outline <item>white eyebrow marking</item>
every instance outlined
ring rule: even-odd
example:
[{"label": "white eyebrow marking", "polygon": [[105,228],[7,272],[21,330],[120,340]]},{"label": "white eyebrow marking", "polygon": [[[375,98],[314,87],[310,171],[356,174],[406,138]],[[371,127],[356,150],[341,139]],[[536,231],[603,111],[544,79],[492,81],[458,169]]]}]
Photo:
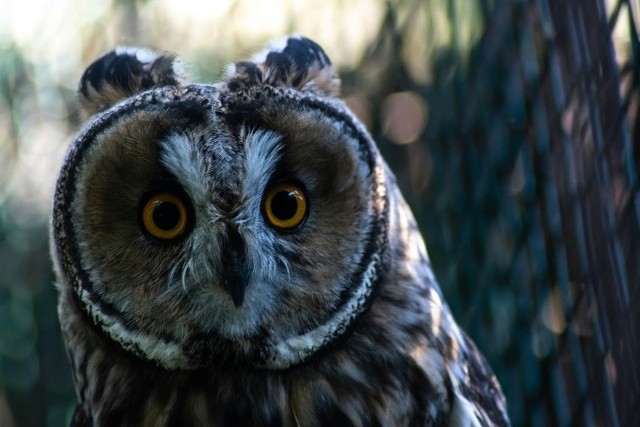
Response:
[{"label": "white eyebrow marking", "polygon": [[207,174],[203,160],[199,151],[186,135],[174,133],[161,141],[161,148],[160,161],[165,168],[177,179],[195,203],[206,202],[207,198],[206,177]]},{"label": "white eyebrow marking", "polygon": [[244,192],[245,196],[258,195],[262,195],[269,181],[275,170],[277,163],[281,157],[282,145],[281,141],[282,137],[278,134],[272,131],[262,130],[257,130],[246,133],[245,140],[245,148],[246,162],[245,169],[246,173],[244,187]]}]

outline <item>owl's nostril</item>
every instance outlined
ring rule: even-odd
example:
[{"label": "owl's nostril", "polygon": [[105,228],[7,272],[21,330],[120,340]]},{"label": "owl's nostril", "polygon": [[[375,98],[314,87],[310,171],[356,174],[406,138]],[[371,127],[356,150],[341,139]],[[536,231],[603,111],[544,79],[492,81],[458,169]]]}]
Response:
[{"label": "owl's nostril", "polygon": [[227,238],[227,244],[222,258],[223,270],[223,280],[222,287],[231,297],[235,306],[238,307],[242,305],[248,280],[248,272],[246,267],[245,246],[242,237],[234,227],[229,227]]}]

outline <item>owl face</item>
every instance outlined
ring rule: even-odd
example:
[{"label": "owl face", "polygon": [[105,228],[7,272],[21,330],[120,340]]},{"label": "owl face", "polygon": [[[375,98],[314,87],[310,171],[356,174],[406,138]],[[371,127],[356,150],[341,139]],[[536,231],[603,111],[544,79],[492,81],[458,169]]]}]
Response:
[{"label": "owl face", "polygon": [[56,190],[53,224],[53,247],[61,287],[70,286],[91,322],[124,349],[168,368],[195,368],[231,360],[279,369],[302,361],[345,332],[367,306],[381,272],[382,249],[386,238],[384,170],[370,137],[334,96],[338,85],[329,60],[316,44],[304,38],[291,38],[249,61],[232,65],[221,83],[209,85],[185,85],[177,58],[130,50],[115,51],[100,58],[84,73],[79,92],[90,119],[70,147]]}]

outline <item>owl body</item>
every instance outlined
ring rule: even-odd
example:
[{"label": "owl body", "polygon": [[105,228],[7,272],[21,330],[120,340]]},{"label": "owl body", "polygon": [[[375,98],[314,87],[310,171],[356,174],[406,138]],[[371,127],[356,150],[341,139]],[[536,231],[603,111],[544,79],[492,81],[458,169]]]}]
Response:
[{"label": "owl body", "polygon": [[289,37],[248,61],[233,64],[219,84],[188,85],[177,57],[121,48],[100,58],[85,71],[78,91],[89,120],[69,149],[56,186],[52,226],[52,245],[60,295],[59,312],[79,401],[72,425],[270,425],[274,426],[371,425],[509,425],[501,388],[480,353],[453,320],[434,278],[422,237],[392,175],[365,129],[336,96],[340,85],[327,56],[316,43],[301,37]]}]

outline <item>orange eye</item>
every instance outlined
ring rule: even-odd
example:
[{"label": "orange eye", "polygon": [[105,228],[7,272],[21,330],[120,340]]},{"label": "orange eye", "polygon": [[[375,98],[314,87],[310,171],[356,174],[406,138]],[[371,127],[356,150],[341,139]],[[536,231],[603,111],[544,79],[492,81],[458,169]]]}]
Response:
[{"label": "orange eye", "polygon": [[145,229],[152,237],[162,240],[173,240],[183,235],[187,229],[188,221],[188,215],[187,208],[184,201],[173,193],[160,192],[152,195],[146,202],[142,211],[142,222]]},{"label": "orange eye", "polygon": [[268,223],[274,227],[281,230],[293,230],[303,222],[306,217],[308,204],[306,197],[302,188],[294,183],[287,182],[278,184],[268,191],[263,203],[263,209],[264,215]]}]

